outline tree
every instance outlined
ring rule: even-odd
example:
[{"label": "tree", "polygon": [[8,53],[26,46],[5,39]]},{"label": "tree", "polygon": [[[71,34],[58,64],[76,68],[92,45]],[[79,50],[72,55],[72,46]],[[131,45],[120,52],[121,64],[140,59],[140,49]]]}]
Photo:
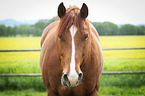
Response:
[{"label": "tree", "polygon": [[117,25],[113,23],[109,22],[103,22],[104,30],[105,35],[118,35],[118,30],[119,30]]},{"label": "tree", "polygon": [[15,25],[13,28],[13,36],[16,36],[18,32],[18,27]]},{"label": "tree", "polygon": [[145,35],[145,26],[136,26],[137,30],[137,35]]},{"label": "tree", "polygon": [[101,23],[97,22],[92,22],[92,23],[100,35],[118,35],[119,33],[118,34],[119,30],[119,29],[117,25],[113,23],[109,22],[105,22]]},{"label": "tree", "polygon": [[[44,19],[40,20],[33,25],[25,25],[27,24],[18,26],[15,25],[14,27],[9,26],[7,27],[4,25],[0,25],[0,36],[17,36],[15,35],[28,36],[32,35],[35,36],[41,36],[42,33],[45,28],[51,23],[58,19],[59,18],[54,17],[52,18],[48,20],[49,19]],[[100,35],[145,35],[145,27],[144,25],[140,26],[136,26],[129,24],[121,25],[121,27],[119,27],[115,24],[110,22],[101,22],[103,23],[97,22],[91,22],[94,26],[95,27],[99,34]]]},{"label": "tree", "polygon": [[8,26],[7,28],[7,32],[6,36],[12,36],[13,35],[13,31],[12,27]]},{"label": "tree", "polygon": [[30,34],[30,26],[28,25],[20,25],[18,29],[18,34],[24,36],[29,36]]},{"label": "tree", "polygon": [[124,24],[126,25],[122,25],[120,28],[120,34],[123,35],[137,35],[137,30],[135,26],[130,24]]},{"label": "tree", "polygon": [[7,29],[5,25],[0,25],[0,36],[6,36],[6,31]]},{"label": "tree", "polygon": [[46,27],[51,23],[55,21],[55,17],[53,18],[48,20],[44,19],[45,20],[40,20],[35,24],[32,26],[31,26],[33,30],[34,28],[33,32],[32,32],[34,36],[41,36],[42,33],[45,28]]}]

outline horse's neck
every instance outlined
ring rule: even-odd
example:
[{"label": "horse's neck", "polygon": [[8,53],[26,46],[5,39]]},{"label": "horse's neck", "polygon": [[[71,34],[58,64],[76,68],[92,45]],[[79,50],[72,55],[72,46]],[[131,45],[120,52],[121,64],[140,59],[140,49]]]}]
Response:
[{"label": "horse's neck", "polygon": [[90,31],[94,33],[98,40],[100,41],[99,35],[97,31],[94,26],[90,23],[89,22],[90,27]]},{"label": "horse's neck", "polygon": [[98,60],[99,62],[98,61],[99,65],[99,72],[101,75],[103,68],[103,64],[104,64],[103,60],[103,56],[102,49],[100,43],[99,38],[97,38],[97,37],[93,31],[91,31],[92,37],[92,44],[94,45],[92,45],[94,49],[92,50],[97,51],[94,53],[98,53],[96,55],[98,56]]}]

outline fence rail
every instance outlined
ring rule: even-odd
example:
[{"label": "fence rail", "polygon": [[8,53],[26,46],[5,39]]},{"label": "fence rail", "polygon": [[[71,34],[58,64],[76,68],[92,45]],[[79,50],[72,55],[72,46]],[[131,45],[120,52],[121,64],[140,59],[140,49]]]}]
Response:
[{"label": "fence rail", "polygon": [[0,52],[19,52],[32,51],[40,51],[42,49],[0,49]]},{"label": "fence rail", "polygon": [[102,48],[102,50],[132,50],[141,49],[145,49],[145,47],[132,47],[130,48]]},{"label": "fence rail", "polygon": [[[42,49],[0,49],[0,52],[21,52],[34,51],[39,51]],[[31,76],[29,77],[34,76],[41,76],[40,72],[39,74],[0,74],[0,77],[10,77],[15,76],[13,77],[18,76]],[[128,72],[104,72],[101,74],[145,74],[145,71],[136,71],[138,72],[128,71],[130,72],[126,71]],[[145,47],[133,47],[131,48],[104,48],[101,50],[132,50],[141,49],[145,49]]]},{"label": "fence rail", "polygon": [[[40,51],[42,49],[0,49],[0,52],[20,52],[33,51]],[[132,50],[141,49],[145,49],[145,47],[133,47],[131,48],[102,48],[102,50]]]},{"label": "fence rail", "polygon": [[[41,74],[39,73],[37,74],[0,74],[0,77],[15,77],[19,76],[28,77],[37,76],[41,76]],[[106,73],[107,75],[110,74],[110,75],[113,74],[145,74],[145,71],[138,71],[136,72],[130,71],[126,72],[105,72],[101,73],[105,75]]]}]

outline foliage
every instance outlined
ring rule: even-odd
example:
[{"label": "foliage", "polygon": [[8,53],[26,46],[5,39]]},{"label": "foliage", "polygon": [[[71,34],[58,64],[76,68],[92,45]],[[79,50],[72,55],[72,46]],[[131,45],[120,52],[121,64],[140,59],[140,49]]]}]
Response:
[{"label": "foliage", "polygon": [[0,36],[6,36],[7,34],[6,26],[4,25],[0,25]]},{"label": "foliage", "polygon": [[137,30],[136,28],[137,31],[137,35],[144,35],[145,33],[145,26],[137,26]]},{"label": "foliage", "polygon": [[[18,36],[16,35],[25,36],[41,36],[42,33],[45,27],[48,26],[48,25],[56,20],[57,20],[54,16],[52,19],[46,20],[48,19],[40,20],[33,25],[23,25],[11,27],[10,26],[6,27],[5,25],[0,25],[0,34],[1,38],[3,36],[7,37],[5,36]],[[103,23],[97,22],[91,22],[94,26],[100,35],[145,35],[145,26],[141,25],[143,26],[137,26],[129,24],[120,25],[122,26],[118,27],[116,24],[109,22],[101,22]]]},{"label": "foliage", "polygon": [[145,26],[137,26],[129,24],[126,24],[120,26],[122,27],[118,27],[116,24],[109,22],[102,22],[104,23],[96,22],[91,22],[94,26],[100,35],[145,35]]},{"label": "foliage", "polygon": [[121,26],[119,32],[120,30],[120,34],[125,35],[137,35],[137,28],[133,25],[130,24],[126,24]]},{"label": "foliage", "polygon": [[0,34],[1,38],[3,35],[4,37],[9,36],[14,36],[18,35],[23,36],[31,36],[29,35],[36,36],[41,36],[42,33],[45,27],[50,24],[50,23],[55,21],[55,17],[49,20],[40,20],[33,25],[23,25],[11,27],[11,26],[6,27],[5,25],[0,25]]},{"label": "foliage", "polygon": [[96,23],[98,22],[92,22],[92,23],[96,29],[99,33],[101,35],[118,35],[118,31],[119,29],[117,25],[110,22]]}]

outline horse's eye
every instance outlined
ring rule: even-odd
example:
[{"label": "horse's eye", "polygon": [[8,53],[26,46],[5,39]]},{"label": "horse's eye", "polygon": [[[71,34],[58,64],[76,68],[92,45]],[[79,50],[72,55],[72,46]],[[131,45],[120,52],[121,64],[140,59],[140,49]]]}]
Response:
[{"label": "horse's eye", "polygon": [[84,37],[85,41],[88,37],[88,34],[85,34]]},{"label": "horse's eye", "polygon": [[58,35],[59,39],[62,40],[62,36],[60,35]]}]

